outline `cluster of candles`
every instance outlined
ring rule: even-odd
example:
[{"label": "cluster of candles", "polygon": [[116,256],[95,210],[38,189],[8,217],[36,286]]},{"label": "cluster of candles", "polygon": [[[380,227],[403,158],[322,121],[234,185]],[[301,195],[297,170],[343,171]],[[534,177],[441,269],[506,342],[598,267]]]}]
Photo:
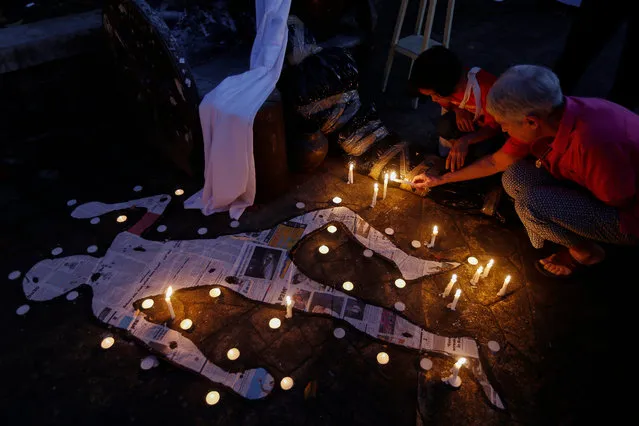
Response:
[{"label": "cluster of candles", "polygon": [[[471,285],[475,286],[481,278],[486,278],[494,265],[494,260],[491,258],[485,268],[479,265],[470,281]],[[449,282],[440,296],[445,298],[449,295],[453,287],[457,281],[457,275],[453,274]],[[511,276],[507,275],[504,280],[503,284],[496,296],[502,297],[505,295],[508,285],[511,280]],[[455,310],[458,301],[461,294],[461,289],[457,289],[454,298],[453,302],[447,305],[448,309]],[[469,259],[469,263],[474,265],[478,264],[477,258],[471,257]]]}]

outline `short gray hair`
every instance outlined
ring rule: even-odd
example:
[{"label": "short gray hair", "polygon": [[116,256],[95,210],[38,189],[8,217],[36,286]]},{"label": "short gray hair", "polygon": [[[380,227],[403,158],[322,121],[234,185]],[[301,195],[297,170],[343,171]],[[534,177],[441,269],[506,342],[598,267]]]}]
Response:
[{"label": "short gray hair", "polygon": [[563,104],[563,96],[558,77],[548,68],[535,65],[518,65],[512,67],[500,76],[491,89],[488,95],[486,108],[491,115],[518,120],[531,115],[546,119],[557,107]]}]

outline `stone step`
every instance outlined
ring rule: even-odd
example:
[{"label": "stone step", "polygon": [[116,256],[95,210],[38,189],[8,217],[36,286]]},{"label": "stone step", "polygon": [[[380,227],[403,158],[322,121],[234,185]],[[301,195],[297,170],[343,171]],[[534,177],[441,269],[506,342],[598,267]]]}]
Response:
[{"label": "stone step", "polygon": [[0,74],[6,73],[42,64],[47,62],[70,57],[93,50],[97,45],[102,28],[101,10],[97,9],[92,11],[6,28],[0,30]]}]

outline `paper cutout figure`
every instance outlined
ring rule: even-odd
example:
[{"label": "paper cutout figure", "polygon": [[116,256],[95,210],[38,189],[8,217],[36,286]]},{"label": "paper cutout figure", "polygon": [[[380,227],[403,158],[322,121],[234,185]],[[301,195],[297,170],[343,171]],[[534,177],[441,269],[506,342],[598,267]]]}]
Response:
[{"label": "paper cutout figure", "polygon": [[307,213],[262,231],[223,236],[217,238],[162,242],[146,240],[139,235],[157,220],[172,198],[167,195],[159,195],[123,203],[107,204],[92,202],[78,206],[71,215],[77,218],[90,218],[127,207],[144,207],[148,212],[128,230],[117,235],[103,258],[84,255],[77,255],[40,261],[23,277],[23,288],[27,298],[36,301],[50,300],[66,293],[83,284],[91,285],[93,292],[92,308],[95,315],[104,323],[126,330],[142,342],[171,361],[225,386],[249,399],[263,398],[274,388],[273,377],[261,368],[231,374],[210,362],[194,343],[178,331],[146,321],[145,316],[134,309],[133,302],[165,292],[170,284],[175,292],[179,289],[213,285],[222,286],[253,300],[276,305],[285,305],[285,295],[291,295],[294,309],[326,315],[341,319],[374,338],[417,350],[442,353],[451,356],[465,356],[468,360],[468,366],[482,386],[491,405],[504,409],[501,399],[488,380],[482,368],[476,342],[468,337],[449,338],[426,331],[390,310],[370,304],[312,280],[301,272],[290,259],[289,252],[303,237],[333,222],[341,222],[362,245],[395,263],[405,281],[453,269],[458,263],[429,261],[411,256],[397,247],[382,233],[372,227],[358,215],[346,207],[336,207]]}]

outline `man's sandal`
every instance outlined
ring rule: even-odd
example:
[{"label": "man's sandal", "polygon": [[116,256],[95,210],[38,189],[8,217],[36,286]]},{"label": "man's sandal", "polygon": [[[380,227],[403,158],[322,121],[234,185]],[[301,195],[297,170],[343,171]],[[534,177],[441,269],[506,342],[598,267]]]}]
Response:
[{"label": "man's sandal", "polygon": [[546,269],[540,260],[535,261],[535,267],[540,273],[548,277],[560,279],[565,279],[570,278],[583,271],[588,265],[581,264],[571,255],[568,249],[564,249],[554,254],[548,258],[548,262],[555,265],[564,267],[570,270],[570,273],[566,275],[558,275],[551,272]]}]

